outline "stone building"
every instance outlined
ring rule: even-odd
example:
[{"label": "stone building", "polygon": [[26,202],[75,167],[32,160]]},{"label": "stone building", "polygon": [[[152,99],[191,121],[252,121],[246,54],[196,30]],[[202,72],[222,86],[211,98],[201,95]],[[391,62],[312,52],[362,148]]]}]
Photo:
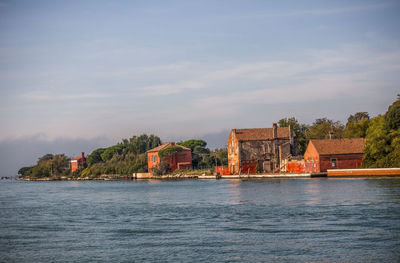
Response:
[{"label": "stone building", "polygon": [[272,128],[238,129],[232,129],[227,142],[228,158],[228,163],[231,174],[243,174],[261,172],[279,172],[280,166],[280,160],[287,158],[291,155],[294,156],[298,154],[296,135],[291,127],[277,127],[277,123],[274,123]]}]

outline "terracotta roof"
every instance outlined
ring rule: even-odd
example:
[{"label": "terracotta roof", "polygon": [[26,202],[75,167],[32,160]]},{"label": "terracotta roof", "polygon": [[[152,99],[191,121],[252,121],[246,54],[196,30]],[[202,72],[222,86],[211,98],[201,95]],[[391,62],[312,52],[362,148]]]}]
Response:
[{"label": "terracotta roof", "polygon": [[80,156],[78,157],[77,157],[71,160],[77,160],[86,159],[84,157]]},{"label": "terracotta roof", "polygon": [[171,142],[167,142],[169,143],[164,143],[152,149],[147,151],[148,152],[158,152],[170,146],[178,146],[184,149],[185,150],[192,150],[188,148]]},{"label": "terracotta roof", "polygon": [[314,140],[310,140],[310,143],[312,143],[320,155],[335,154],[344,154],[363,153],[363,149],[365,144],[365,139],[363,138],[354,138],[350,139],[334,139]]},{"label": "terracotta roof", "polygon": [[[252,129],[232,129],[235,133],[238,140],[241,141],[265,140],[272,140],[273,138],[273,128],[254,128]],[[289,139],[289,127],[278,127],[277,130],[277,138],[280,138]],[[297,136],[294,134],[293,132],[293,136]]]}]

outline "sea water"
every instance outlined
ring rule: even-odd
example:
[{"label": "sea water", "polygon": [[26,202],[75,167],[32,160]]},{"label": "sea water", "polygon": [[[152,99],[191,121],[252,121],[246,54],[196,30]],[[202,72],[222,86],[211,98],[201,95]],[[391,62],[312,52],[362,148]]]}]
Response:
[{"label": "sea water", "polygon": [[170,181],[145,180],[141,181],[70,181],[30,182],[11,180],[0,180],[0,262],[233,262],[400,262],[400,179],[343,179],[315,178],[306,179],[218,180],[192,180]]}]

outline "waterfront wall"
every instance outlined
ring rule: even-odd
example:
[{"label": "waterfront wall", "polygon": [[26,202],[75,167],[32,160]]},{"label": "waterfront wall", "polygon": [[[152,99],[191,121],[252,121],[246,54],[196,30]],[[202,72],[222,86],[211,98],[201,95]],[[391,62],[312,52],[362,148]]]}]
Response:
[{"label": "waterfront wall", "polygon": [[332,177],[339,176],[337,177],[344,176],[400,176],[400,168],[372,168],[368,169],[328,169],[327,172],[328,177]]}]

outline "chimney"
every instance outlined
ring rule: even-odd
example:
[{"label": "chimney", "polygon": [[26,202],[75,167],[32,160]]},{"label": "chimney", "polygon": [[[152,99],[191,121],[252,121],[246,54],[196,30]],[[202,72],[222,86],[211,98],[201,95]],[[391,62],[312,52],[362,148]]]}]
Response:
[{"label": "chimney", "polygon": [[273,123],[273,139],[276,139],[277,137],[277,123]]},{"label": "chimney", "polygon": [[329,139],[332,139],[334,136],[334,131],[332,130],[330,131],[329,132]]},{"label": "chimney", "polygon": [[293,127],[290,125],[288,126],[289,130],[289,140],[291,145],[293,145]]},{"label": "chimney", "polygon": [[86,158],[84,156],[84,152],[81,153],[82,159]]}]

